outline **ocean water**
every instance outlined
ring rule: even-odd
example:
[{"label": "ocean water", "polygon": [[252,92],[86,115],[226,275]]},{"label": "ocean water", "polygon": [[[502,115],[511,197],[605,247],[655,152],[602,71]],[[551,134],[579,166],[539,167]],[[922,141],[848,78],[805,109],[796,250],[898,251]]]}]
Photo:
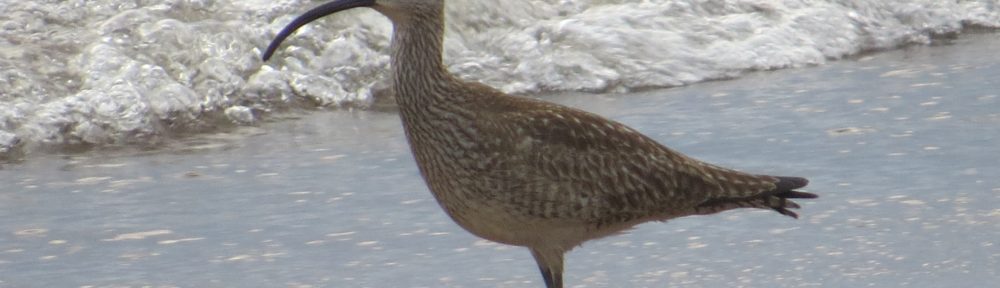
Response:
[{"label": "ocean water", "polygon": [[[799,220],[769,211],[749,209],[644,224],[626,233],[586,243],[566,255],[566,287],[899,287],[903,288],[992,287],[1000,280],[1000,144],[1000,57],[996,57],[1000,40],[994,33],[970,33],[936,46],[918,45],[810,67],[751,73],[736,79],[631,93],[565,93],[538,97],[594,112],[622,122],[679,151],[708,162],[750,172],[809,177],[809,190],[822,197],[800,201]],[[67,154],[39,153],[23,163],[0,165],[0,288],[75,287],[543,287],[528,249],[492,243],[469,234],[444,215],[420,178],[396,114],[390,110],[341,110],[283,115],[291,118],[187,137],[156,150],[102,149]]]},{"label": "ocean water", "polygon": [[[282,47],[272,61],[264,64],[258,57],[275,32],[318,1],[204,0],[142,1],[111,0],[29,1],[1,0],[0,5],[0,159],[19,159],[41,148],[63,148],[137,144],[154,146],[181,134],[215,131],[220,127],[255,125],[277,111],[296,113],[315,107],[368,107],[385,88],[391,26],[385,18],[367,9],[341,13],[305,27]],[[971,27],[1000,27],[1000,4],[995,0],[963,1],[916,0],[786,1],[731,0],[615,1],[520,0],[500,1],[466,0],[447,3],[446,63],[454,73],[514,93],[565,91],[627,91],[639,88],[667,87],[714,79],[739,77],[747,72],[820,64],[864,51],[890,49],[909,44],[929,44],[937,36],[958,34]]]}]

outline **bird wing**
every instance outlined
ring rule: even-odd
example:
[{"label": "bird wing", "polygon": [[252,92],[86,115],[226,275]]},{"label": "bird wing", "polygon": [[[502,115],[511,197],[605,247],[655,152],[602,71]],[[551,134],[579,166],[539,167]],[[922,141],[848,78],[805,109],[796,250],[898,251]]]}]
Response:
[{"label": "bird wing", "polygon": [[763,178],[703,163],[674,151],[624,125],[587,112],[559,105],[529,99],[508,97],[508,102],[491,103],[487,113],[498,113],[476,124],[482,129],[489,129],[489,135],[502,135],[502,145],[488,148],[500,152],[495,169],[484,170],[485,178],[501,178],[516,181],[496,181],[510,184],[507,195],[519,205],[538,208],[530,210],[540,214],[535,216],[554,218],[581,218],[596,221],[625,222],[637,219],[659,218],[663,219],[692,214],[699,205],[712,199],[725,197],[740,198],[751,197],[773,188],[774,184]]}]

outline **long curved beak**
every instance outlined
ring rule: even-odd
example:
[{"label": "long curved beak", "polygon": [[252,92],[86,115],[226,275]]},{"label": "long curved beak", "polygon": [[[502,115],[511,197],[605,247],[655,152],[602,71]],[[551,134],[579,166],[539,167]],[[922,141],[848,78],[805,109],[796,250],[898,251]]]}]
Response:
[{"label": "long curved beak", "polygon": [[281,43],[284,40],[299,28],[315,20],[334,13],[341,11],[359,7],[370,7],[375,5],[376,0],[335,0],[319,6],[308,11],[295,19],[280,31],[275,37],[262,55],[263,61],[268,61]]}]

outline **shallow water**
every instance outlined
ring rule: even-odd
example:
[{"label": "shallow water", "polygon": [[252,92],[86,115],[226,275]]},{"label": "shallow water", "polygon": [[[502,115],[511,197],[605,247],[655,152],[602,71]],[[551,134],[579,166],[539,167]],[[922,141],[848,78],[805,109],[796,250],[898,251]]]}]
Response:
[{"label": "shallow water", "polygon": [[[686,154],[721,165],[754,172],[809,177],[811,190],[822,197],[802,202],[799,221],[767,211],[744,210],[642,225],[629,233],[590,242],[567,255],[567,287],[982,287],[1000,279],[1000,172],[996,160],[1000,130],[1000,60],[994,56],[1000,41],[994,34],[962,36],[950,45],[913,47],[810,68],[755,73],[743,78],[633,94],[567,94],[541,97],[602,114],[625,123]],[[288,120],[183,140],[158,151],[93,152],[71,155],[37,155],[25,163],[2,166],[0,194],[0,287],[123,287],[541,287],[541,279],[526,249],[485,242],[461,230],[439,209],[417,174],[395,113],[361,111],[321,111]]]}]

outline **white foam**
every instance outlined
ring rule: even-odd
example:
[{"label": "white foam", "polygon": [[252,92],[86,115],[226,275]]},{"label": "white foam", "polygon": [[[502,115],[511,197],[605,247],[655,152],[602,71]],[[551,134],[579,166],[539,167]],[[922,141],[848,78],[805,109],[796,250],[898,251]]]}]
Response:
[{"label": "white foam", "polygon": [[[171,1],[20,1],[0,0],[0,88],[0,155],[36,145],[143,143],[158,140],[167,130],[211,126],[210,122],[227,116],[236,126],[255,122],[255,112],[301,105],[369,105],[376,90],[385,87],[391,24],[372,10],[357,9],[307,25],[284,43],[270,63],[262,63],[258,56],[273,35],[295,16],[318,3],[298,0],[268,1],[181,0]],[[449,2],[445,60],[453,73],[511,92],[568,91],[619,91],[643,87],[663,87],[741,75],[747,71],[819,64],[866,50],[887,49],[910,43],[930,43],[933,34],[958,32],[967,24],[1000,28],[1000,5],[993,1],[941,1],[937,0],[777,1],[752,0],[734,1],[592,1],[466,0]]]}]

